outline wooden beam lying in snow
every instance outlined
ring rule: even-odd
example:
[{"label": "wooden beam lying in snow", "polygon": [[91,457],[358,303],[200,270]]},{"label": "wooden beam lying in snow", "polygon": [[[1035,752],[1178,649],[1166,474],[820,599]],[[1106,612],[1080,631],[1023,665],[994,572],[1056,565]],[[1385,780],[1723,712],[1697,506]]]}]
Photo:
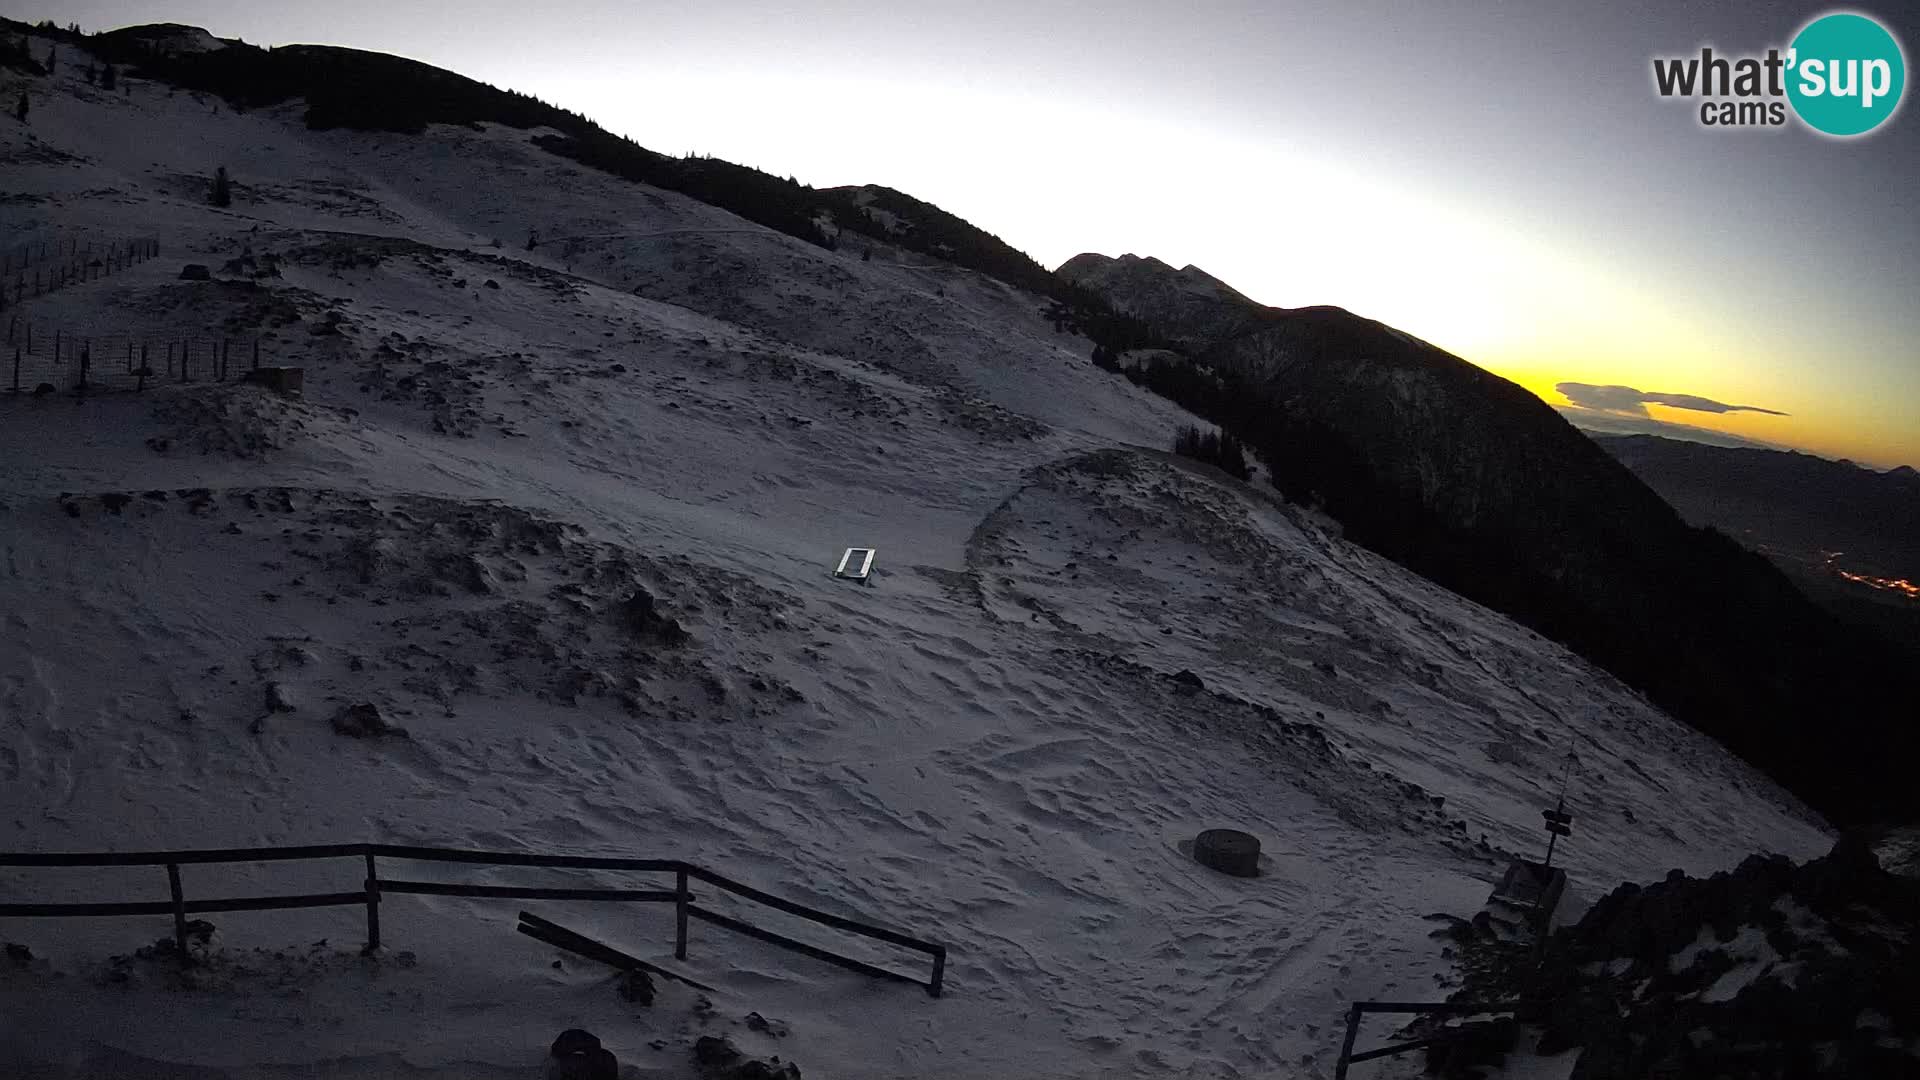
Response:
[{"label": "wooden beam lying in snow", "polygon": [[649,963],[554,923],[523,911],[519,915],[521,921],[516,928],[520,933],[558,948],[599,961],[619,970],[639,969],[708,993],[718,992],[712,988],[681,975]]}]

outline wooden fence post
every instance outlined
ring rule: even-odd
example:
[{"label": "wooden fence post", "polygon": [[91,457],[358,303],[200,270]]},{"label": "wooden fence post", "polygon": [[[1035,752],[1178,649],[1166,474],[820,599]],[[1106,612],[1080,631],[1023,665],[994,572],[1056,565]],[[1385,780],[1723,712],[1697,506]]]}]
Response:
[{"label": "wooden fence post", "polygon": [[676,886],[676,931],[675,958],[684,961],[687,957],[689,886],[687,871],[683,868],[677,871]]},{"label": "wooden fence post", "polygon": [[178,863],[168,863],[167,867],[175,926],[175,942],[180,964],[184,967],[189,963],[186,922],[183,891]]},{"label": "wooden fence post", "polygon": [[1335,1080],[1346,1080],[1351,1055],[1357,1038],[1361,1017],[1361,1011],[1358,1004],[1353,1004],[1348,1011],[1346,1031],[1340,1055],[1335,1065],[1334,1074]]},{"label": "wooden fence post", "polygon": [[365,888],[366,898],[367,942],[362,955],[371,955],[381,948],[379,914],[380,895],[375,857],[372,851],[368,850],[364,855],[366,872]]}]

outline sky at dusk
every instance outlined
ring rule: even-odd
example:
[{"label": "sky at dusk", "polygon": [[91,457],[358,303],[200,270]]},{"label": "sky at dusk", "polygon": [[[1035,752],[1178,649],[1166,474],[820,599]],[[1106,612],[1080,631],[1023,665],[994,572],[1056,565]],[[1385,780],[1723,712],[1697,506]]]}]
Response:
[{"label": "sky at dusk", "polygon": [[[661,153],[709,153],[819,185],[883,183],[945,207],[1053,266],[1087,250],[1196,264],[1269,305],[1336,304],[1415,333],[1542,394],[1619,426],[1682,424],[1882,466],[1920,462],[1920,113],[1910,103],[1876,134],[1841,142],[1799,127],[1712,131],[1699,125],[1696,105],[1655,96],[1651,57],[1780,48],[1826,5],[1742,3],[1269,3],[1197,4],[1008,2],[671,3],[558,0],[540,5],[347,0],[301,6],[238,0],[5,0],[8,15],[105,29],[141,22],[185,22],[257,44],[328,43],[402,54],[577,110]],[[1911,5],[1853,7],[1881,19],[1914,55],[1920,21]]]}]

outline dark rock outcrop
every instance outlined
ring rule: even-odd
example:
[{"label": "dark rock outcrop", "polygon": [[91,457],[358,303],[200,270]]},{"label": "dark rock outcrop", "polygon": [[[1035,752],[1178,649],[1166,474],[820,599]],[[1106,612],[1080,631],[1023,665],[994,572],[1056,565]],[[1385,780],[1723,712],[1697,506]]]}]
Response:
[{"label": "dark rock outcrop", "polygon": [[332,727],[336,733],[356,738],[375,738],[389,736],[405,736],[404,730],[388,723],[374,704],[362,702],[349,705],[340,710],[332,719]]},{"label": "dark rock outcrop", "polygon": [[630,632],[641,639],[668,645],[679,645],[687,641],[690,635],[678,622],[662,613],[654,597],[645,588],[637,588],[618,606],[618,617]]},{"label": "dark rock outcrop", "polygon": [[1624,1080],[1651,1076],[1834,1077],[1920,1077],[1920,1058],[1910,1050],[1920,1036],[1920,967],[1911,962],[1912,943],[1920,940],[1920,884],[1881,865],[1882,833],[1844,836],[1829,855],[1797,866],[1783,857],[1753,856],[1732,871],[1697,880],[1675,871],[1653,885],[1624,885],[1595,903],[1580,921],[1549,938],[1539,965],[1489,966],[1470,992],[1495,999],[1515,997],[1530,1003],[1530,1020],[1541,1027],[1540,1054],[1582,1049],[1572,1076],[1586,1080]]},{"label": "dark rock outcrop", "polygon": [[547,1080],[619,1080],[620,1071],[616,1057],[603,1048],[597,1037],[581,1029],[568,1029],[560,1034],[551,1046],[545,1075]]},{"label": "dark rock outcrop", "polygon": [[763,1060],[744,1055],[725,1036],[702,1036],[694,1043],[693,1054],[696,1069],[703,1080],[801,1080],[801,1069],[792,1062],[782,1062],[777,1055]]}]

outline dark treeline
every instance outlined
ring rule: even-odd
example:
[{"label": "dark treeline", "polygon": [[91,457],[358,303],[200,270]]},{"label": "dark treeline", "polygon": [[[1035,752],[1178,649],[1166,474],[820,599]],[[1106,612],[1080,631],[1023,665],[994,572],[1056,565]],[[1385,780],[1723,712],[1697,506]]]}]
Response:
[{"label": "dark treeline", "polygon": [[15,26],[25,30],[18,23],[0,33],[0,68],[34,76],[42,76],[48,73],[42,61],[45,57],[34,57],[24,33],[17,35],[12,31]]},{"label": "dark treeline", "polygon": [[1214,431],[1204,431],[1197,426],[1189,425],[1178,429],[1172,447],[1174,453],[1214,465],[1243,482],[1251,477],[1252,471],[1248,465],[1241,444],[1232,434]]}]

